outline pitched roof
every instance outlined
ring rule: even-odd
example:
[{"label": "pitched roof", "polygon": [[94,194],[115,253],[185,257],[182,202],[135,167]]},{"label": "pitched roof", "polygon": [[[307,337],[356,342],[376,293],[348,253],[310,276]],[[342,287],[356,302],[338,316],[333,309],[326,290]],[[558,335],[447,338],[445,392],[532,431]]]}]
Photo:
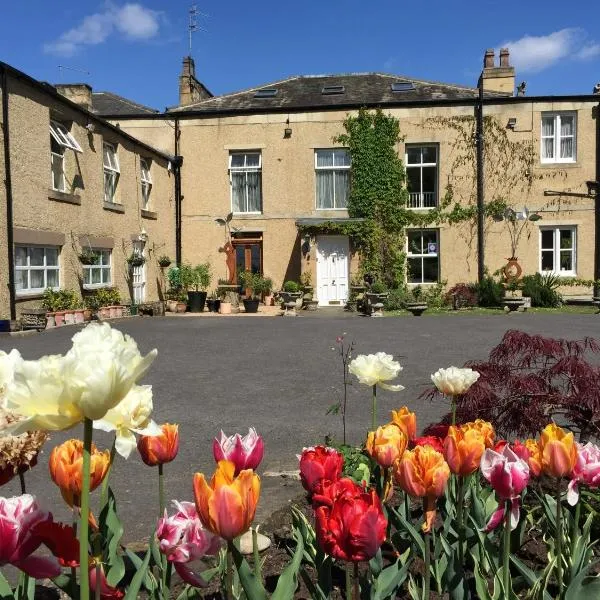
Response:
[{"label": "pitched roof", "polygon": [[147,114],[159,113],[159,111],[141,104],[132,101],[128,99],[113,93],[104,91],[102,92],[92,92],[92,112],[102,116],[106,115],[115,116],[140,115],[140,113]]},{"label": "pitched roof", "polygon": [[[416,79],[398,75],[379,73],[354,73],[335,75],[295,76],[279,81],[244,90],[207,99],[190,105],[170,108],[170,112],[179,112],[246,111],[270,109],[330,108],[338,106],[374,106],[390,104],[415,103],[425,101],[473,99],[478,96],[478,88]],[[342,86],[344,91],[336,93],[322,93],[325,86]],[[264,97],[255,97],[258,90],[277,89],[276,94]],[[392,84],[400,82],[409,83],[403,91],[392,91]],[[510,94],[485,92],[485,97],[506,97]]]}]

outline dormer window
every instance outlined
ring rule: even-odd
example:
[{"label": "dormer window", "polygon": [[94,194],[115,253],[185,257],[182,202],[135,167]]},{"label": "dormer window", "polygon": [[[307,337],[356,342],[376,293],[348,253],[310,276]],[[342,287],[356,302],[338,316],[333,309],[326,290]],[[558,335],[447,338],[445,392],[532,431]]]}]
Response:
[{"label": "dormer window", "polygon": [[50,121],[51,168],[51,181],[52,189],[62,192],[66,192],[65,161],[65,149],[70,149],[76,152],[82,152],[81,147],[70,132],[63,124],[56,121]]},{"label": "dormer window", "polygon": [[391,84],[391,88],[392,92],[401,92],[410,91],[415,89],[414,83],[411,81],[406,81],[402,80],[400,81],[396,81]]},{"label": "dormer window", "polygon": [[264,89],[257,90],[254,95],[255,98],[272,98],[276,96],[278,92],[279,91],[275,88],[262,88]]},{"label": "dormer window", "polygon": [[323,86],[322,91],[321,90],[322,95],[331,95],[344,94],[345,92],[345,86],[341,85],[327,85]]}]

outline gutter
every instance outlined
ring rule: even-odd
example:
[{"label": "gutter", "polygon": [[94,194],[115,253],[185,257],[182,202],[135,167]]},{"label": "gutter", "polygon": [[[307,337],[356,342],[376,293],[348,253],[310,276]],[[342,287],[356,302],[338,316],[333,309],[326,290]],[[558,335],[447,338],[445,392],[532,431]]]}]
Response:
[{"label": "gutter", "polygon": [[475,109],[476,115],[476,166],[477,200],[477,220],[478,272],[478,282],[481,283],[485,275],[485,246],[484,235],[485,231],[484,224],[484,135],[483,106],[483,86],[479,87],[479,100]]},{"label": "gutter", "polygon": [[174,137],[174,148],[175,156],[173,160],[175,181],[175,232],[176,254],[176,262],[177,266],[181,266],[182,260],[182,229],[181,225],[182,221],[182,202],[183,198],[181,192],[181,169],[183,162],[183,156],[179,156],[179,146],[180,128],[178,118],[175,118]]},{"label": "gutter", "polygon": [[[594,264],[594,279],[596,282],[600,281],[600,100],[595,109],[596,111],[595,119],[596,123],[596,161],[595,180],[596,184],[595,197],[595,241]],[[596,298],[600,297],[600,283],[594,283],[593,296]]]},{"label": "gutter", "polygon": [[9,117],[8,81],[6,68],[0,63],[1,78],[0,76],[0,85],[2,96],[2,111],[4,152],[5,172],[6,206],[6,217],[7,229],[6,233],[7,245],[8,275],[9,297],[10,316],[11,320],[16,320],[15,281],[14,256],[13,221],[13,201],[11,171],[10,138]]}]

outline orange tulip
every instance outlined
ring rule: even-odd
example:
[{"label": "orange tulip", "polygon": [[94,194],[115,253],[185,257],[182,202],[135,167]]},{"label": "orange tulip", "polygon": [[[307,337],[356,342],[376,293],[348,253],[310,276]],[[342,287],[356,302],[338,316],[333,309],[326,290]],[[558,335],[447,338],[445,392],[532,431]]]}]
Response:
[{"label": "orange tulip", "polygon": [[242,534],[248,530],[254,517],[260,493],[260,477],[249,469],[242,470],[236,478],[234,462],[223,460],[218,462],[217,468],[211,480],[210,485],[206,482],[204,474],[196,473],[193,480],[194,492],[197,512],[203,525],[211,532],[229,541]]},{"label": "orange tulip", "polygon": [[155,436],[140,436],[137,445],[140,455],[144,463],[149,466],[155,466],[171,462],[177,456],[179,448],[179,442],[178,425],[166,423],[161,426],[162,434]]},{"label": "orange tulip", "polygon": [[529,456],[527,459],[528,467],[529,465],[531,475],[537,477],[540,475],[542,468],[542,454],[539,442],[534,439],[526,439],[523,444],[529,452]]},{"label": "orange tulip", "polygon": [[392,423],[378,427],[376,431],[369,432],[366,444],[366,449],[368,453],[381,467],[386,468],[392,466],[393,462],[403,454],[408,444],[408,439],[398,426]]},{"label": "orange tulip", "polygon": [[392,411],[392,423],[398,426],[407,438],[412,441],[416,438],[416,417],[415,413],[409,411],[409,410],[406,406],[397,411]]},{"label": "orange tulip", "polygon": [[424,498],[425,521],[422,527],[424,532],[429,532],[432,528],[436,512],[436,499],[443,495],[450,473],[449,467],[441,453],[436,451],[430,446],[418,446],[411,450],[407,451],[394,464],[393,469],[395,482],[409,495]]},{"label": "orange tulip", "polygon": [[[63,498],[68,505],[80,507],[81,503],[83,459],[83,441],[75,439],[70,439],[53,449],[49,458],[49,469],[52,480],[59,486]],[[90,476],[90,492],[100,485],[107,473],[110,462],[110,454],[109,450],[101,451],[97,450],[94,444],[92,446]]]},{"label": "orange tulip", "polygon": [[466,423],[465,426],[469,426],[479,431],[483,437],[486,448],[494,448],[495,442],[495,432],[492,424],[486,421],[480,419],[476,419],[475,421],[470,423]]},{"label": "orange tulip", "polygon": [[558,478],[570,475],[577,461],[577,448],[575,442],[573,432],[567,432],[555,424],[551,423],[545,427],[541,433],[539,445],[541,451],[542,469],[545,474]]},{"label": "orange tulip", "polygon": [[450,426],[448,432],[447,436],[444,441],[444,455],[451,471],[457,475],[466,476],[476,471],[479,467],[481,458],[486,447],[486,439],[483,434],[480,426],[477,426],[473,423],[467,423],[460,426]]}]

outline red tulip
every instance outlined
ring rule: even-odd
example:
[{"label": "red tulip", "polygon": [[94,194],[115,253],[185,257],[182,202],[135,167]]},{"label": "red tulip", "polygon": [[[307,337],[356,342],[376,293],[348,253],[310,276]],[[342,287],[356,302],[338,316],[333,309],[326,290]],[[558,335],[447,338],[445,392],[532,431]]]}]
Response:
[{"label": "red tulip", "polygon": [[245,469],[250,469],[255,470],[262,460],[264,453],[264,444],[262,436],[258,435],[254,428],[249,428],[249,432],[243,437],[238,433],[232,436],[226,436],[222,430],[219,439],[215,438],[213,442],[213,454],[216,462],[223,460],[227,460],[234,463],[236,475]]},{"label": "red tulip", "polygon": [[305,448],[299,458],[300,475],[303,487],[310,493],[314,493],[316,484],[323,480],[335,481],[341,477],[343,466],[343,456],[335,449],[323,446],[317,446],[315,447]]},{"label": "red tulip", "polygon": [[353,495],[343,493],[334,500],[331,506],[321,505],[315,510],[317,540],[324,551],[337,559],[354,562],[367,561],[374,557],[386,537],[387,522],[383,513],[382,504],[375,491],[366,492],[362,491]]},{"label": "red tulip", "polygon": [[[101,600],[121,600],[125,596],[124,592],[116,588],[114,588],[109,585],[102,568],[99,571],[100,577],[99,581],[100,597]],[[89,582],[91,594],[95,593],[97,582],[96,576],[97,574],[97,570],[95,566],[91,566],[89,570]]]},{"label": "red tulip", "polygon": [[412,443],[413,447],[420,446],[429,446],[438,452],[443,453],[444,450],[443,445],[443,440],[436,436],[431,435],[427,435],[415,439]]},{"label": "red tulip", "polygon": [[161,426],[162,434],[154,436],[140,436],[137,445],[140,455],[144,463],[149,466],[155,466],[164,464],[172,461],[176,458],[179,448],[179,439],[178,424],[165,423]]},{"label": "red tulip", "polygon": [[365,490],[353,480],[349,478],[342,478],[335,481],[322,480],[316,484],[312,499],[314,509],[321,505],[325,505],[331,507],[336,499],[343,495],[347,495],[354,496],[363,492]]}]

